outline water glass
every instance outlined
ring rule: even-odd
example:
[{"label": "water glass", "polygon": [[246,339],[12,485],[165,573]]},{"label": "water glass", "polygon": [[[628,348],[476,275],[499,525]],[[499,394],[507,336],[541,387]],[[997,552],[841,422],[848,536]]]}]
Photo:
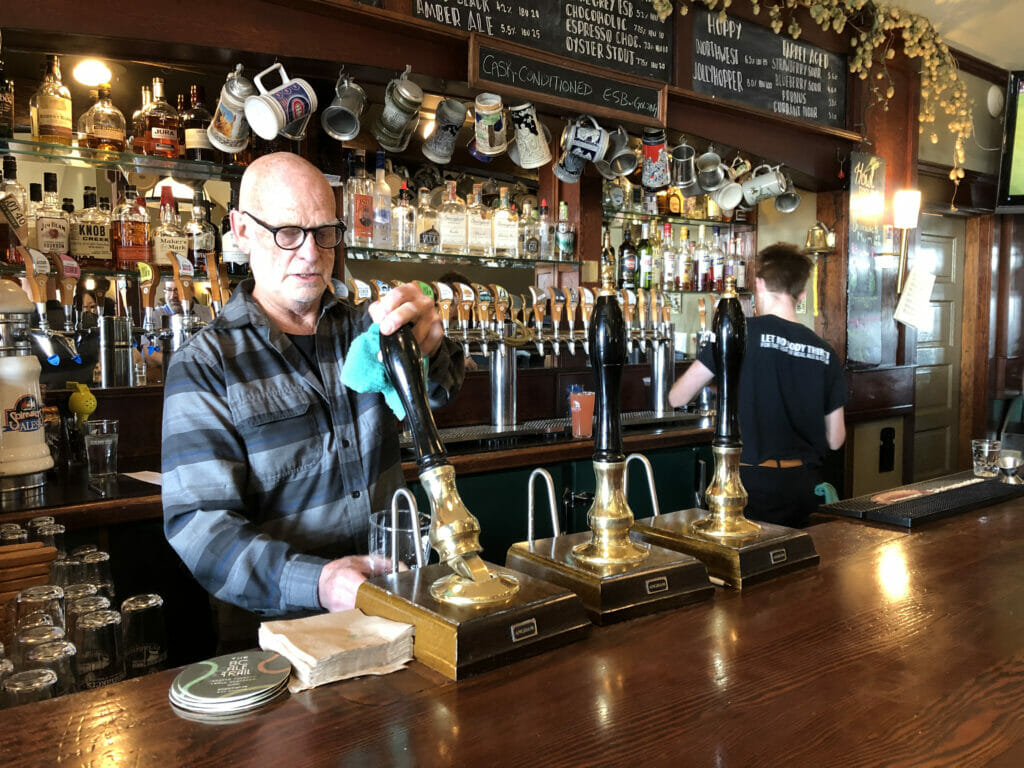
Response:
[{"label": "water glass", "polygon": [[84,426],[84,437],[90,478],[96,480],[109,480],[117,476],[118,420],[102,419],[87,421]]},{"label": "water glass", "polygon": [[23,667],[32,650],[44,644],[64,640],[65,634],[63,627],[41,625],[17,631],[15,652],[13,660],[16,666]]},{"label": "water glass", "polygon": [[417,548],[419,546],[424,564],[429,556],[430,546],[429,540],[430,518],[425,514],[418,514],[418,530],[413,530],[410,511],[400,510],[397,530],[393,524],[391,509],[372,512],[370,516],[369,553],[375,560],[374,573],[390,573],[392,569],[391,564],[396,561],[410,568],[417,568]]},{"label": "water glass", "polygon": [[67,636],[73,638],[78,620],[81,616],[97,611],[108,610],[110,607],[110,602],[107,597],[97,594],[91,594],[68,602],[67,611]]},{"label": "water glass", "polygon": [[58,696],[69,693],[73,693],[76,689],[76,683],[74,673],[74,661],[76,654],[76,648],[72,643],[62,640],[42,644],[32,648],[25,653],[25,666],[30,669],[50,669],[56,674],[57,678],[54,694]]},{"label": "water glass", "polygon": [[971,442],[972,447],[973,469],[974,475],[978,477],[996,477],[999,472],[997,463],[999,458],[1001,445],[999,440],[985,439],[976,439]]},{"label": "water glass", "polygon": [[24,618],[30,614],[40,612],[51,617],[53,625],[65,628],[65,596],[62,587],[55,585],[36,585],[21,589],[16,598],[16,622],[20,622]]},{"label": "water glass", "polygon": [[112,600],[115,594],[113,580],[110,565],[110,555],[103,551],[94,551],[82,555],[80,559],[84,568],[83,578],[86,583],[96,584],[100,594],[104,594]]},{"label": "water glass", "polygon": [[158,594],[142,594],[127,598],[122,604],[122,614],[126,669],[128,677],[137,677],[163,668],[167,659],[167,639],[163,608],[163,600]]},{"label": "water glass", "polygon": [[66,554],[65,545],[65,538],[66,528],[63,524],[55,523],[48,523],[36,527],[32,535],[32,539],[42,542],[44,546],[54,547],[57,551],[58,558],[64,558]]},{"label": "water glass", "polygon": [[[51,564],[50,569],[50,583],[63,587],[80,581],[81,567],[79,562],[72,558],[55,559]],[[67,603],[67,594],[65,598]]]},{"label": "water glass", "polygon": [[57,682],[57,676],[51,669],[33,669],[15,673],[9,676],[3,683],[5,705],[11,707],[53,698]]},{"label": "water glass", "polygon": [[115,610],[101,610],[82,615],[76,620],[73,641],[77,649],[75,668],[79,688],[83,690],[95,688],[124,680],[125,676],[121,622],[121,615]]}]

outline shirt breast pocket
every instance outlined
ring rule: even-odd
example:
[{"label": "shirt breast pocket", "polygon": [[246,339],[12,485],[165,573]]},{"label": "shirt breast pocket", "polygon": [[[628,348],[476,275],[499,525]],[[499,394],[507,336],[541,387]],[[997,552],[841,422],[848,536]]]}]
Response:
[{"label": "shirt breast pocket", "polygon": [[324,436],[323,431],[318,424],[316,404],[309,401],[295,402],[287,404],[262,400],[246,403],[245,414],[239,414],[235,424],[246,446],[250,467],[250,481],[260,490],[267,490],[283,477],[293,477],[298,473],[317,469],[322,461]]}]

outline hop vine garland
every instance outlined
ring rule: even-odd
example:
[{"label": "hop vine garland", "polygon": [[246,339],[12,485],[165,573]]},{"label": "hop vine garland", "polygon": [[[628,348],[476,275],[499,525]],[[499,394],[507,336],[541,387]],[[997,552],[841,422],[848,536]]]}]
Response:
[{"label": "hop vine garland", "polygon": [[[919,134],[924,135],[927,129],[929,142],[937,144],[936,121],[940,110],[948,119],[946,126],[954,140],[952,167],[949,177],[955,188],[964,177],[965,143],[972,133],[972,102],[960,77],[956,59],[928,19],[901,8],[874,3],[868,0],[749,0],[754,14],[759,15],[763,7],[767,9],[771,29],[778,35],[784,30],[794,39],[799,38],[803,31],[797,16],[798,9],[806,9],[814,23],[837,34],[852,30],[851,45],[853,53],[849,60],[849,71],[863,80],[873,79],[871,90],[875,104],[886,110],[895,90],[885,62],[895,57],[897,44],[901,41],[903,52],[908,58],[921,60],[921,104],[919,116]],[[710,10],[719,9],[723,20],[733,0],[681,0],[678,11],[685,16],[690,4],[702,4]],[[664,19],[671,11],[670,0],[654,0],[655,11]]]}]

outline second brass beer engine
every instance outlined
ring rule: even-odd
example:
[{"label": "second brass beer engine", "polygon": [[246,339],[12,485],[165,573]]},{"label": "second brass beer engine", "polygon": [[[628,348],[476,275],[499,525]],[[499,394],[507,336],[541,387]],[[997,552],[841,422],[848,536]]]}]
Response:
[{"label": "second brass beer engine", "polygon": [[802,567],[816,564],[819,560],[811,537],[806,532],[773,524],[748,520],[743,513],[748,497],[738,474],[741,447],[738,411],[738,388],[746,341],[746,323],[735,289],[735,279],[728,275],[712,324],[717,391],[717,423],[712,448],[715,459],[714,478],[706,493],[708,511],[695,508],[652,517],[636,522],[633,534],[645,542],[694,555],[705,563],[711,575],[737,588]]},{"label": "second brass beer engine", "polygon": [[[613,284],[613,269],[607,265],[602,269],[602,288],[594,306],[589,338],[589,352],[595,373],[597,422],[593,465],[596,478],[595,498],[587,516],[591,531],[516,543],[510,548],[506,560],[508,567],[568,588],[580,595],[593,622],[607,623],[659,611],[710,597],[713,592],[705,567],[695,558],[659,547],[635,542],[630,537],[633,516],[623,489],[627,463],[621,435],[620,391],[627,344],[626,327]],[[655,509],[656,502],[649,464],[645,460]]]},{"label": "second brass beer engine", "polygon": [[453,680],[580,639],[590,628],[579,598],[570,591],[508,569],[489,564],[480,557],[479,523],[464,505],[456,488],[454,467],[449,463],[428,405],[420,351],[409,325],[380,339],[384,363],[406,411],[415,447],[420,480],[431,504],[430,542],[442,562],[417,569],[374,577],[359,586],[355,606],[369,614],[415,625],[414,656]]}]

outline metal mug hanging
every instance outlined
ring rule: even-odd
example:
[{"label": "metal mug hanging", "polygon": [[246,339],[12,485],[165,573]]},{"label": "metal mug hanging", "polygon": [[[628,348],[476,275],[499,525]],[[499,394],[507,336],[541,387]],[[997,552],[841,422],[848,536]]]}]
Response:
[{"label": "metal mug hanging", "polygon": [[684,141],[670,151],[670,170],[671,186],[684,190],[697,186],[696,173],[694,163],[696,151]]},{"label": "metal mug hanging", "polygon": [[750,178],[742,183],[744,199],[748,205],[754,206],[762,200],[773,198],[786,191],[786,178],[779,170],[777,166],[773,168],[765,163],[755,168]]},{"label": "metal mug hanging", "polygon": [[326,133],[336,140],[345,141],[354,139],[360,131],[360,119],[366,104],[366,92],[348,76],[342,67],[335,89],[335,97],[321,115],[321,124]]},{"label": "metal mug hanging", "polygon": [[450,162],[455,148],[457,136],[465,121],[468,111],[466,105],[460,101],[453,99],[445,99],[439,103],[435,111],[435,125],[433,133],[424,143],[422,149],[424,155],[433,162],[443,165]]},{"label": "metal mug hanging", "polygon": [[537,116],[535,106],[529,102],[523,102],[510,107],[509,112],[515,135],[508,145],[508,151],[511,158],[513,144],[516,148],[516,157],[512,159],[517,165],[525,169],[535,169],[551,161],[550,133]]},{"label": "metal mug hanging", "polygon": [[664,130],[656,128],[644,128],[642,137],[643,163],[641,180],[643,188],[653,191],[661,190],[669,187],[670,175],[667,144]]},{"label": "metal mug hanging", "polygon": [[407,146],[413,130],[418,122],[418,112],[423,99],[423,90],[409,78],[411,66],[407,65],[402,74],[389,82],[385,92],[384,108],[374,124],[372,131],[379,144],[388,152],[402,152]]},{"label": "metal mug hanging", "polygon": [[800,195],[796,192],[791,178],[787,177],[787,182],[785,190],[782,194],[775,197],[774,203],[776,208],[779,212],[788,214],[793,212],[799,207],[801,200]]},{"label": "metal mug hanging", "polygon": [[610,134],[608,146],[605,154],[605,158],[612,173],[619,177],[627,176],[635,171],[638,163],[637,156],[630,146],[628,133],[619,125],[614,133]]},{"label": "metal mug hanging", "polygon": [[572,152],[565,150],[553,168],[553,171],[557,178],[566,183],[577,183],[580,179],[586,164],[586,160],[582,157]]}]

